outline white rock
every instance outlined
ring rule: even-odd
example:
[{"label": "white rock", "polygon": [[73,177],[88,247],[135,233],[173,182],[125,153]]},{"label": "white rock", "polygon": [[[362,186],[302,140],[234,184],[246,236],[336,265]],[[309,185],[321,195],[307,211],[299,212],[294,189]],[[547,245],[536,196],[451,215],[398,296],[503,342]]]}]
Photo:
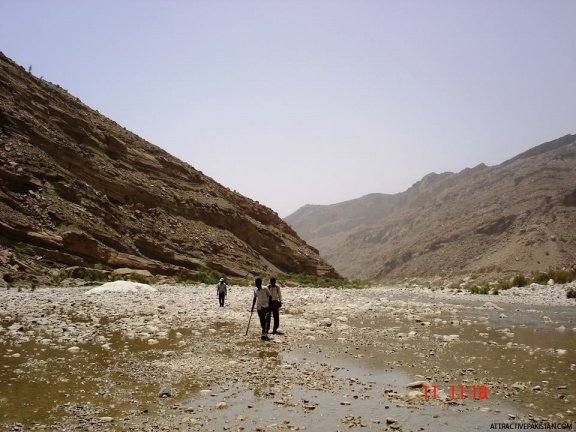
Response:
[{"label": "white rock", "polygon": [[129,281],[122,281],[118,280],[120,281],[108,282],[98,287],[93,288],[87,291],[85,294],[90,295],[94,294],[111,293],[147,293],[156,292],[157,290],[151,286],[147,284],[138,283]]},{"label": "white rock", "polygon": [[427,385],[427,382],[422,380],[418,380],[420,381],[415,381],[406,385],[407,388],[421,388],[425,385]]}]

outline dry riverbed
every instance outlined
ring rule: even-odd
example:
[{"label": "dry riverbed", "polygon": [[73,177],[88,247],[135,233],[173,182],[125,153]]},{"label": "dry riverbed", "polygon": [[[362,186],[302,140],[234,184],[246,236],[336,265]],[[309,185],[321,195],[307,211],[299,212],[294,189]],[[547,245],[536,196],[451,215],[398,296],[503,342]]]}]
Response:
[{"label": "dry riverbed", "polygon": [[495,429],[506,423],[576,425],[576,305],[561,286],[536,286],[509,290],[498,296],[474,295],[421,288],[382,287],[362,290],[323,288],[284,288],[281,327],[285,335],[272,336],[270,341],[261,341],[258,315],[254,314],[246,337],[252,289],[232,286],[224,308],[219,308],[215,286],[142,286],[121,282],[133,292],[90,292],[88,288],[43,288],[32,291],[11,289],[0,291],[0,429],[10,431],[40,430],[133,431],[261,431],[294,430],[321,431],[354,430],[450,431]]}]

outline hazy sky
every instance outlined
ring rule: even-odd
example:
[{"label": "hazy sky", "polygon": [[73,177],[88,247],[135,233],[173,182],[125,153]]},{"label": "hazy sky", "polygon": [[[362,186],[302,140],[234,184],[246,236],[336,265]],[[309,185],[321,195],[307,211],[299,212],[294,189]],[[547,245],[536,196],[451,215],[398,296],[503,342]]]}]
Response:
[{"label": "hazy sky", "polygon": [[332,204],[376,192],[398,194],[431,172],[457,171],[483,163],[494,166],[532,147],[576,131],[576,1],[572,0],[206,0],[100,0],[96,1],[0,0],[0,51],[38,76],[59,85],[93,108],[223,184],[275,210],[283,218],[305,204]]}]

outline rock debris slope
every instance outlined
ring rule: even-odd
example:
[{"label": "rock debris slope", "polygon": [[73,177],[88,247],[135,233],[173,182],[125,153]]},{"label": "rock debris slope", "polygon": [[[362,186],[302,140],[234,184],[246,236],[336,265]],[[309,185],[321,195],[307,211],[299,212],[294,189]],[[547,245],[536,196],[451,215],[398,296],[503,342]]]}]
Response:
[{"label": "rock debris slope", "polygon": [[429,174],[404,192],[395,195],[373,194],[349,201],[326,206],[310,205],[301,208],[285,219],[305,241],[318,248],[322,256],[341,274],[347,277],[379,281],[404,281],[410,278],[425,279],[441,278],[449,280],[504,277],[517,273],[528,275],[532,272],[573,266],[576,262],[576,136],[568,135],[553,141],[539,145],[497,166],[489,167],[483,164],[455,173]]},{"label": "rock debris slope", "polygon": [[307,245],[275,212],[217,183],[197,170],[89,108],[62,88],[35,77],[0,53],[0,268],[4,281],[14,282],[32,275],[44,275],[56,268],[75,266],[111,269],[126,267],[147,270],[154,274],[192,276],[197,272],[215,270],[229,275],[244,276],[255,274],[289,272],[336,276],[334,269],[322,260],[315,249]]}]

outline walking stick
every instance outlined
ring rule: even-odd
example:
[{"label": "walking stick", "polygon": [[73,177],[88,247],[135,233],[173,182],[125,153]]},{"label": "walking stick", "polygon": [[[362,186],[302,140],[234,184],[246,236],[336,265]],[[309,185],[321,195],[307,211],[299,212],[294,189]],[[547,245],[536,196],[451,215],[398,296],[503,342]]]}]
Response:
[{"label": "walking stick", "polygon": [[251,312],[248,324],[246,331],[245,336],[247,336],[251,320],[253,314],[254,308],[253,309],[252,307]]}]

